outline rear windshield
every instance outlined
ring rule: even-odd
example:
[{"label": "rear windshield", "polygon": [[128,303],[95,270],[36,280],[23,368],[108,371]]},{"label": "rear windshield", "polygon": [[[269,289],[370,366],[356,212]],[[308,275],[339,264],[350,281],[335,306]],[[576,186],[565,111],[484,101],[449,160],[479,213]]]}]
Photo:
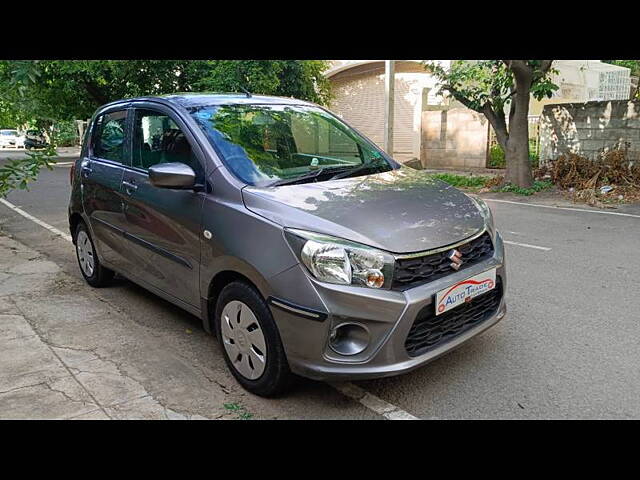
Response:
[{"label": "rear windshield", "polygon": [[17,131],[15,130],[1,130],[0,133],[0,135],[7,136],[17,136]]},{"label": "rear windshield", "polygon": [[239,178],[246,183],[260,186],[306,175],[321,168],[329,172],[354,168],[370,163],[384,164],[384,168],[391,169],[382,151],[336,117],[318,107],[302,105],[230,105],[194,107],[189,111],[207,135],[229,169]]}]

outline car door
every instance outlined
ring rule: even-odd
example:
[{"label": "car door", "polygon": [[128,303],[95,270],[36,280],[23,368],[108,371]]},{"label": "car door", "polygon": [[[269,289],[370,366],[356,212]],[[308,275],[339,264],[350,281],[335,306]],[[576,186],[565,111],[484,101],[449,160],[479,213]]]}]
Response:
[{"label": "car door", "polygon": [[203,157],[187,126],[166,107],[139,103],[132,111],[132,166],[126,169],[123,178],[125,233],[130,252],[138,264],[134,275],[139,279],[186,303],[199,308],[200,302],[199,282],[201,213],[205,193],[191,189],[185,190],[161,188],[151,185],[147,169],[157,164],[175,162],[185,163],[195,170],[198,184],[204,184],[204,168]]},{"label": "car door", "polygon": [[81,191],[84,210],[89,220],[95,244],[101,259],[105,265],[120,270],[126,267],[128,254],[122,236],[124,220],[121,186],[125,166],[129,166],[129,158],[128,109],[121,106],[120,108],[99,114],[93,124],[89,146],[80,164]]}]

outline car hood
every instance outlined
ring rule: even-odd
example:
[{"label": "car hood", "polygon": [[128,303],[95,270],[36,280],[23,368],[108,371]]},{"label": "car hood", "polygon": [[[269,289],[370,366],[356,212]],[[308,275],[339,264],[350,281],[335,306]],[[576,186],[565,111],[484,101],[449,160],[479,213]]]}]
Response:
[{"label": "car hood", "polygon": [[435,179],[423,172],[406,167],[373,175],[327,181],[275,187],[245,187],[242,191],[245,204],[249,210],[285,227],[297,228],[331,235],[396,253],[415,252],[440,247],[463,240],[484,228],[484,219],[475,203],[467,195],[443,182]]}]

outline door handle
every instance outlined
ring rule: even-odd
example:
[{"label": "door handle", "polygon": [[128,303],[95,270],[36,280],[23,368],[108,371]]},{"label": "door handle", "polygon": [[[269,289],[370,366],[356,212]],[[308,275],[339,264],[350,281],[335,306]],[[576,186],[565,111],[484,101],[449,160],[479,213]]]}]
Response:
[{"label": "door handle", "polygon": [[136,191],[138,187],[135,183],[126,181],[122,181],[122,183],[124,186],[127,193],[127,194],[131,195],[133,191]]}]

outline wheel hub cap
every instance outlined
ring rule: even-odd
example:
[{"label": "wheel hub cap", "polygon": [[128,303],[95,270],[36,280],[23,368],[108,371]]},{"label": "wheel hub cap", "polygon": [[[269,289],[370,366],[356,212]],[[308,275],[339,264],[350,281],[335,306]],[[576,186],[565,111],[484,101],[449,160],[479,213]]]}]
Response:
[{"label": "wheel hub cap", "polygon": [[93,275],[95,263],[93,249],[89,238],[85,231],[79,231],[76,241],[76,246],[79,263],[82,270],[86,276],[90,277]]},{"label": "wheel hub cap", "polygon": [[221,328],[223,344],[227,354],[237,372],[247,379],[254,380],[260,377],[264,371],[266,364],[266,340],[255,315],[247,305],[239,301],[230,301],[223,309],[221,317]]}]

